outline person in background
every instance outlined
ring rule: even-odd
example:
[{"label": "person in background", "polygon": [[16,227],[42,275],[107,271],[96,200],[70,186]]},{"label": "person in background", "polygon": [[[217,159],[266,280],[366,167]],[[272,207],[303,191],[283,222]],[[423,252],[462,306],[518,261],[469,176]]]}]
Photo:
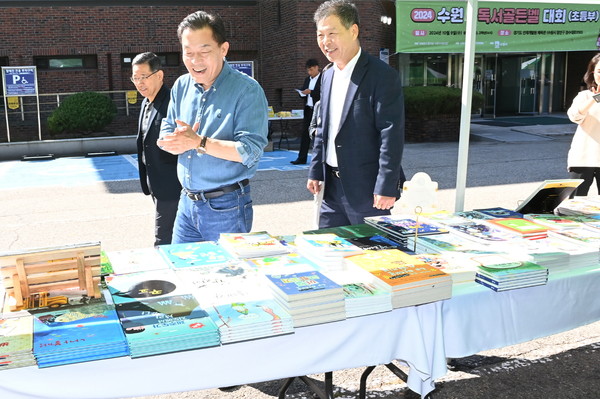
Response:
[{"label": "person in background", "polygon": [[171,90],[171,100],[166,117],[163,121],[158,145],[167,152],[178,155],[178,177],[183,187],[173,233],[173,243],[180,243],[218,240],[221,233],[243,233],[252,230],[253,213],[249,180],[256,174],[259,161],[267,144],[268,124],[267,102],[263,89],[254,79],[231,68],[225,59],[229,49],[224,24],[220,17],[203,11],[198,11],[185,17],[179,26],[177,32],[182,48],[183,61],[189,73],[179,77]]},{"label": "person in background", "polygon": [[159,149],[156,143],[159,136],[162,119],[166,116],[170,97],[170,90],[164,83],[164,73],[161,67],[161,60],[155,53],[145,52],[136,56],[132,61],[132,75],[131,79],[139,93],[143,96],[139,118],[137,140],[138,167],[141,187],[144,194],[152,196],[155,206],[155,246],[170,244],[172,236],[173,226],[177,210],[181,188],[177,175],[177,156],[165,152]]},{"label": "person in background", "polygon": [[569,119],[578,125],[569,150],[567,160],[570,177],[584,180],[574,193],[575,196],[586,196],[595,177],[598,190],[600,194],[600,91],[600,52],[590,60],[583,79],[587,86],[587,89],[579,92],[567,112]]},{"label": "person in background", "polygon": [[303,120],[303,128],[301,134],[301,143],[297,159],[290,162],[295,165],[302,164],[306,164],[311,138],[309,129],[312,118],[314,105],[320,100],[321,75],[318,62],[316,59],[309,59],[306,63],[306,67],[308,75],[304,81],[299,93],[301,97],[304,97],[305,101]]},{"label": "person in background", "polygon": [[322,74],[321,89],[321,121],[317,125],[317,132],[307,185],[309,191],[315,195],[324,187],[324,193],[320,211],[319,228],[323,228],[364,223],[364,217],[390,214],[390,210],[398,198],[405,178],[401,164],[404,139],[404,109],[402,87],[398,72],[380,60],[362,51],[359,39],[360,25],[358,11],[354,4],[345,0],[333,0],[322,3],[313,15],[317,28],[317,39],[319,47],[333,66]]}]

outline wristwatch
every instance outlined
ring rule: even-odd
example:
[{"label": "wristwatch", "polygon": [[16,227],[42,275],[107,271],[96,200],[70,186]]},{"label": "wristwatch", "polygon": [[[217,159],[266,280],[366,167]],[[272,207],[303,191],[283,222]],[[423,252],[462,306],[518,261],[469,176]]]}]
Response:
[{"label": "wristwatch", "polygon": [[598,94],[596,94],[592,96],[595,101],[599,103],[600,103],[600,93]]},{"label": "wristwatch", "polygon": [[200,144],[196,147],[196,151],[200,154],[204,154],[207,152],[206,147],[207,138],[209,138],[205,135],[204,134],[201,138]]}]

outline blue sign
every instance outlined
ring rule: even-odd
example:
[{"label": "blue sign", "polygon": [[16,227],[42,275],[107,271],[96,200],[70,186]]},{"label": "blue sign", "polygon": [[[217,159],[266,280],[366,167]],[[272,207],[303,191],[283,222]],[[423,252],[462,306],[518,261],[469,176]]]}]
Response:
[{"label": "blue sign", "polygon": [[254,78],[254,72],[253,68],[254,64],[253,61],[228,61],[228,62],[232,68],[246,74],[251,77]]},{"label": "blue sign", "polygon": [[36,75],[36,66],[31,66],[29,67],[2,67],[2,69],[5,91],[5,96],[32,96],[37,94]]}]

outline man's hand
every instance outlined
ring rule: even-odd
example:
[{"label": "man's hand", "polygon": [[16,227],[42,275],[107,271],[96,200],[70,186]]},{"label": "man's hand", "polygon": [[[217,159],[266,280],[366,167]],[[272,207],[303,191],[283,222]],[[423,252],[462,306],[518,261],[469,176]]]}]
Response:
[{"label": "man's hand", "polygon": [[378,195],[374,195],[374,200],[373,207],[378,209],[385,210],[391,209],[394,205],[396,201],[395,197],[382,196]]},{"label": "man's hand", "polygon": [[322,182],[317,180],[310,180],[310,178],[307,182],[307,189],[314,195],[318,194],[322,188]]},{"label": "man's hand", "polygon": [[157,140],[157,145],[163,150],[175,155],[181,154],[191,149],[195,149],[200,143],[200,138],[197,133],[199,126],[199,122],[196,122],[193,127],[186,123],[176,119],[178,126],[173,132],[162,137]]}]

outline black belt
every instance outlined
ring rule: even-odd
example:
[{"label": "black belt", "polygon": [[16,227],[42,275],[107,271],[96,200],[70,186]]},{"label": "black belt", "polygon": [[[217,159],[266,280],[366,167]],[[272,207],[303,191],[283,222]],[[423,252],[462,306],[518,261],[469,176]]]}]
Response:
[{"label": "black belt", "polygon": [[334,167],[327,164],[326,163],[326,167],[330,174],[335,177],[338,178],[340,178],[340,172],[338,167]]},{"label": "black belt", "polygon": [[217,198],[227,193],[235,191],[249,184],[249,179],[245,179],[241,181],[227,186],[221,187],[214,190],[195,192],[190,192],[184,188],[184,190],[187,196],[194,201],[198,201],[208,199],[212,199]]}]

